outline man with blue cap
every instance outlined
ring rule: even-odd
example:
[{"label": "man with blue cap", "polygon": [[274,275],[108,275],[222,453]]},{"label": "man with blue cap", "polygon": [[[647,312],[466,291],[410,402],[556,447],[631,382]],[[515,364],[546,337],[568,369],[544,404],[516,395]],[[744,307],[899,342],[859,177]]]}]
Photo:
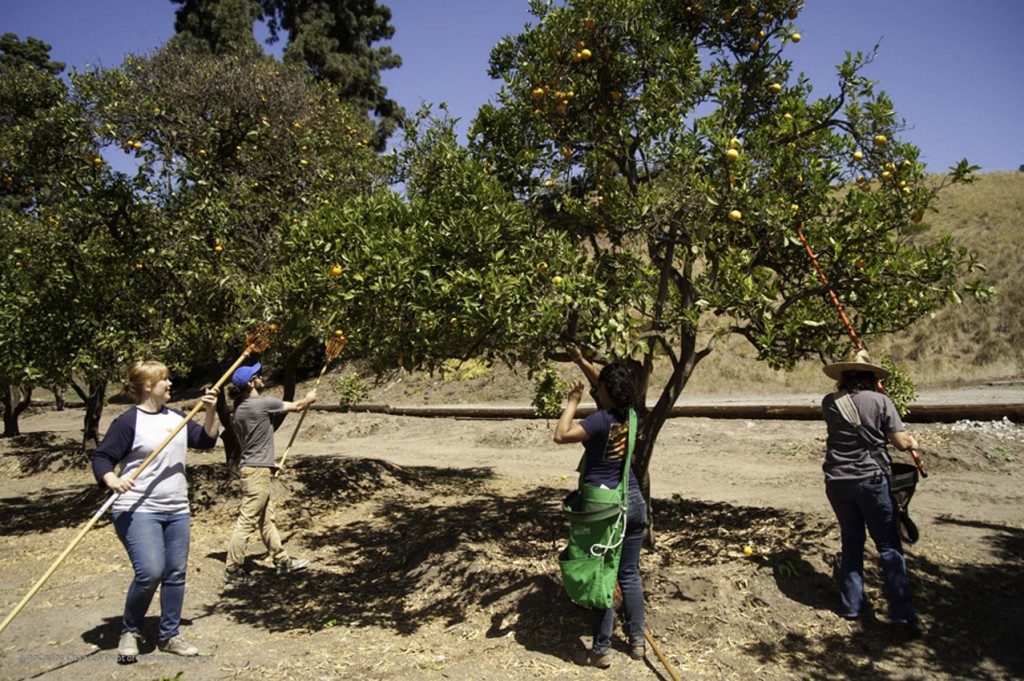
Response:
[{"label": "man with blue cap", "polygon": [[245,582],[248,575],[243,569],[248,538],[257,529],[279,574],[304,569],[309,560],[292,558],[283,547],[274,519],[274,512],[270,500],[272,478],[275,470],[274,431],[273,416],[278,414],[303,410],[316,401],[316,390],[309,391],[301,400],[291,402],[259,394],[265,385],[260,376],[262,365],[258,362],[250,366],[238,367],[231,379],[235,406],[232,422],[242,448],[240,463],[240,481],[243,497],[239,513],[228,547],[224,581],[229,584]]}]

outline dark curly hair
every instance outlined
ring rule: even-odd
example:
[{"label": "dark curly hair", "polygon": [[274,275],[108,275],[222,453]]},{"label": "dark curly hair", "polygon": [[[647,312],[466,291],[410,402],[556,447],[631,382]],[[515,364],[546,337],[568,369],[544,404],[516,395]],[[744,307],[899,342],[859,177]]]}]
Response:
[{"label": "dark curly hair", "polygon": [[626,409],[634,405],[636,391],[632,372],[625,365],[618,363],[611,363],[602,368],[599,375],[599,382],[604,385],[609,396],[619,409]]},{"label": "dark curly hair", "polygon": [[874,373],[867,371],[847,371],[842,374],[837,382],[837,389],[851,392],[868,391],[877,390],[878,378]]}]

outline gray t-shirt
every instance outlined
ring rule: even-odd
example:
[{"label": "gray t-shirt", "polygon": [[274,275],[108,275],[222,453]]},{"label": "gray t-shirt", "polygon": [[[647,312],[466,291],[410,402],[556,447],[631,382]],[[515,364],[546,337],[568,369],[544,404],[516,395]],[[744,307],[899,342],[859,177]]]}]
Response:
[{"label": "gray t-shirt", "polygon": [[271,416],[283,411],[284,403],[279,399],[271,397],[251,397],[244,400],[236,409],[233,416],[233,425],[242,445],[242,452],[239,467],[273,467],[275,463],[274,432]]},{"label": "gray t-shirt", "polygon": [[826,395],[822,402],[822,410],[827,429],[827,450],[823,467],[826,481],[870,478],[883,471],[871,455],[871,448],[889,459],[886,447],[889,433],[905,431],[905,427],[893,403],[886,395],[872,391],[861,391],[850,394],[860,416],[862,427],[871,447],[852,425],[843,418],[836,403],[837,393]]}]

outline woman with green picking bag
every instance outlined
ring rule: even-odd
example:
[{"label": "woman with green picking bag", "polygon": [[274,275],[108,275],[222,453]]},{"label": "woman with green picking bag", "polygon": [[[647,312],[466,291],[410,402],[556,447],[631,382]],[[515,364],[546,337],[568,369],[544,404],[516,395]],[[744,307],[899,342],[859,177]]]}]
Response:
[{"label": "woman with green picking bag", "polygon": [[[574,600],[592,607],[593,643],[582,663],[607,668],[611,663],[611,640],[615,615],[608,588],[614,589],[616,578],[621,589],[627,618],[626,628],[631,658],[642,659],[645,652],[644,596],[639,571],[639,558],[646,518],[646,507],[637,478],[627,467],[635,434],[635,413],[632,408],[636,394],[631,372],[622,364],[609,364],[598,373],[595,367],[584,359],[575,345],[569,345],[570,354],[581,367],[594,389],[600,409],[580,422],[573,421],[584,389],[581,383],[573,383],[568,392],[568,403],[557,424],[554,439],[558,444],[581,443],[585,446],[580,466],[580,490],[586,489],[583,502],[574,504],[577,518],[584,519],[587,511],[598,510],[617,505],[610,518],[596,518],[592,524],[595,531],[607,530],[607,534],[596,539],[598,553],[610,552],[601,584],[594,585],[592,591],[601,592],[580,597],[579,585],[566,584],[567,591]],[[571,537],[570,545],[560,557],[564,578],[573,578],[565,563],[585,552],[578,537]],[[587,534],[590,523],[579,524],[573,519],[572,529]],[[617,571],[613,562],[616,553],[618,557]]]}]

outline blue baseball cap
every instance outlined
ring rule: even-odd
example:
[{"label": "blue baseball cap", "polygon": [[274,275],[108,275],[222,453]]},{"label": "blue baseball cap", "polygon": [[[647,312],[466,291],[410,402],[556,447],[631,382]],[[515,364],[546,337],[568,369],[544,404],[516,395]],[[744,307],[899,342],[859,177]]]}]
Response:
[{"label": "blue baseball cap", "polygon": [[257,362],[251,366],[242,366],[235,371],[231,379],[234,386],[241,388],[245,387],[261,369],[261,363]]}]

